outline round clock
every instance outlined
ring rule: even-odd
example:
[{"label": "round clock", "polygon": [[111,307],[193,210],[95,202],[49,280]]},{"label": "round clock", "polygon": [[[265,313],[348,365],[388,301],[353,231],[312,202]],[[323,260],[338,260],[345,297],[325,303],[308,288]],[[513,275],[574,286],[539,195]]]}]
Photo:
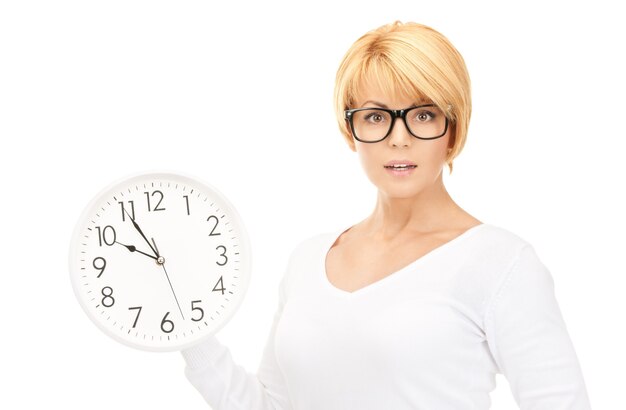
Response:
[{"label": "round clock", "polygon": [[188,348],[216,332],[231,319],[243,300],[249,284],[251,261],[249,241],[245,228],[235,208],[217,189],[193,177],[172,173],[142,173],[114,183],[100,192],[85,209],[76,226],[71,240],[69,263],[71,280],[76,297],[91,320],[104,332],[118,341],[135,348],[154,351],[170,351]]}]

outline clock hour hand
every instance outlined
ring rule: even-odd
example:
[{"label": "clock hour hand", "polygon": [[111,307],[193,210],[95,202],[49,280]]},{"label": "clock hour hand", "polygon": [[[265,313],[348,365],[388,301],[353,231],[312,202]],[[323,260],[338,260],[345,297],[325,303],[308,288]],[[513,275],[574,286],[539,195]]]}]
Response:
[{"label": "clock hour hand", "polygon": [[158,259],[159,255],[157,251],[152,246],[144,234],[139,226],[127,211],[124,208],[124,210],[131,220],[135,228],[140,234],[152,250]]},{"label": "clock hour hand", "polygon": [[126,245],[121,243],[117,241],[114,242],[125,247],[131,252],[136,252],[142,254],[151,258],[155,260],[157,259],[155,256],[145,253],[137,249],[136,248],[134,245]]}]

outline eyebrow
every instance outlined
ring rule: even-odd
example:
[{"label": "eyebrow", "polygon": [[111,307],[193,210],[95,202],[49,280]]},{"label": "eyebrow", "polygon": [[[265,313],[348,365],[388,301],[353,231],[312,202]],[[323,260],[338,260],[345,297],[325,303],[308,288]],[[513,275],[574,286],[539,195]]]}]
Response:
[{"label": "eyebrow", "polygon": [[369,101],[364,102],[361,107],[362,108],[364,107],[369,103],[376,105],[383,108],[387,109],[390,108],[386,105],[382,103],[375,101],[371,100],[367,100]]}]

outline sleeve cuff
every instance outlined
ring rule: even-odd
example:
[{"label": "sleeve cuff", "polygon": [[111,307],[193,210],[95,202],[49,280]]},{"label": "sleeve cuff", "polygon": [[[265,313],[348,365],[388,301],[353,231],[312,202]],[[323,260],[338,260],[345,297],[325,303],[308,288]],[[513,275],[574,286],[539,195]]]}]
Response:
[{"label": "sleeve cuff", "polygon": [[191,369],[198,369],[206,366],[206,364],[211,363],[215,357],[219,354],[223,347],[223,346],[213,334],[205,340],[194,346],[180,351],[187,365]]}]

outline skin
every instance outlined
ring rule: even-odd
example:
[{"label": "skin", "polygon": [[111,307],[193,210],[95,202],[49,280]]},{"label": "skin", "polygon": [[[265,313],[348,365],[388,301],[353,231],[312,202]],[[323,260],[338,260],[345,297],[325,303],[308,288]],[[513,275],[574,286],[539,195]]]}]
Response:
[{"label": "skin", "polygon": [[[335,287],[351,292],[373,283],[393,273],[481,222],[465,211],[451,198],[443,183],[443,170],[453,128],[449,127],[444,137],[432,140],[419,140],[410,134],[401,120],[397,119],[391,133],[385,140],[375,143],[363,143],[353,139],[349,146],[358,156],[367,177],[378,189],[377,199],[373,212],[365,219],[344,232],[330,249],[326,258],[326,270],[328,279]],[[376,88],[365,86],[354,107],[377,107],[399,109],[415,105],[415,100],[406,96],[391,98]],[[392,175],[384,168],[384,164],[393,159],[409,159],[418,166],[409,177],[399,177]]]}]

